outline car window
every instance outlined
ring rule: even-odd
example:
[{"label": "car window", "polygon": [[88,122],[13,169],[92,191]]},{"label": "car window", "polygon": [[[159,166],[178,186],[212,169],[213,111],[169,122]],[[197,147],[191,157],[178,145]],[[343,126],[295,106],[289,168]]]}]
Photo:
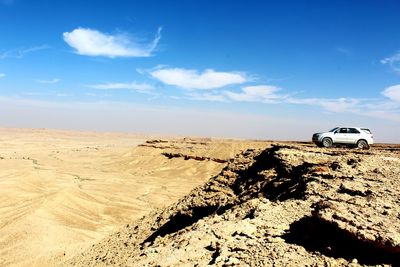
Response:
[{"label": "car window", "polygon": [[348,131],[348,133],[357,134],[361,133],[356,129],[354,128],[349,128]]},{"label": "car window", "polygon": [[347,128],[340,128],[339,133],[347,133],[347,131],[348,133]]},{"label": "car window", "polygon": [[370,130],[370,129],[365,128],[361,128],[361,130],[362,130],[369,134],[373,134],[372,133]]}]

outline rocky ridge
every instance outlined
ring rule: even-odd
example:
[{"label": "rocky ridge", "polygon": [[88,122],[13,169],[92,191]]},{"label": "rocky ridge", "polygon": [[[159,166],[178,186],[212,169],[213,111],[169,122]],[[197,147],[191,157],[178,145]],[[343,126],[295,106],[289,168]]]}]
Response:
[{"label": "rocky ridge", "polygon": [[325,266],[400,265],[400,226],[399,191],[400,153],[385,147],[377,147],[368,151],[339,148],[323,149],[304,144],[274,144],[262,149],[248,149],[229,161],[220,173],[171,206],[157,210],[126,226],[86,251],[65,263],[74,266],[226,266],[238,265],[243,266]]}]

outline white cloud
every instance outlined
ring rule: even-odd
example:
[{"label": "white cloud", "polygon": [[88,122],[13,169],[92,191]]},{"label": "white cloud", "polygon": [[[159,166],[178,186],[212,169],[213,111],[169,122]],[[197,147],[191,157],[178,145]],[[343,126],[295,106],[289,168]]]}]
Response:
[{"label": "white cloud", "polygon": [[106,90],[126,89],[127,90],[145,91],[149,91],[154,89],[154,88],[151,84],[141,83],[132,82],[130,83],[107,83],[88,85],[87,87],[95,89]]},{"label": "white cloud", "polygon": [[241,102],[254,102],[275,104],[282,103],[301,105],[319,106],[320,107],[327,111],[340,113],[345,112],[359,113],[369,100],[350,98],[335,98],[331,99],[321,98],[299,98],[286,94],[278,93],[282,89],[272,85],[257,85],[255,86],[247,86],[242,88],[241,92],[225,91],[207,95],[201,94],[194,95],[193,99],[196,100],[219,101],[230,102],[228,101]]},{"label": "white cloud", "polygon": [[5,75],[4,73],[0,73],[0,79],[6,76]]},{"label": "white cloud", "polygon": [[13,58],[17,58],[19,59],[24,57],[25,55],[42,50],[43,50],[51,48],[47,45],[42,45],[40,46],[36,46],[28,48],[21,48],[4,51],[5,52],[0,52],[0,59]]},{"label": "white cloud", "polygon": [[225,91],[220,92],[214,91],[211,93],[197,93],[187,94],[191,99],[196,100],[216,101],[223,102],[232,102],[230,101],[239,102],[252,102],[275,103],[282,102],[289,96],[282,94],[278,94],[276,93],[282,89],[278,87],[270,85],[258,85],[254,86],[247,86],[242,88],[241,92]]},{"label": "white cloud", "polygon": [[163,68],[150,72],[153,77],[168,85],[172,85],[186,89],[212,89],[221,88],[230,85],[237,84],[241,84],[247,81],[247,77],[243,73],[235,72],[218,72],[211,69],[207,69],[201,73],[195,70],[184,69],[180,68]]},{"label": "white cloud", "polygon": [[391,67],[393,71],[398,72],[400,73],[400,52],[397,52],[397,53],[390,57],[385,58],[380,61],[382,64],[386,64],[390,66]]},{"label": "white cloud", "polygon": [[225,96],[220,94],[214,93],[205,93],[201,94],[195,93],[186,94],[186,96],[191,100],[207,101],[220,102],[228,102]]},{"label": "white cloud", "polygon": [[391,86],[383,91],[382,94],[390,99],[374,99],[352,98],[307,98],[295,97],[290,94],[285,94],[279,93],[280,88],[272,85],[259,85],[243,87],[240,92],[226,91],[214,91],[211,93],[201,94],[203,93],[187,94],[189,99],[196,100],[227,102],[253,102],[273,104],[281,104],[304,105],[320,107],[321,109],[332,113],[353,114],[395,121],[400,121],[400,85]]},{"label": "white cloud", "polygon": [[243,87],[241,93],[237,93],[229,91],[224,92],[226,96],[230,99],[234,101],[259,102],[273,102],[280,101],[286,97],[285,95],[279,95],[275,93],[281,89],[277,87],[269,85],[258,85],[256,86],[251,86]]},{"label": "white cloud", "polygon": [[161,32],[162,28],[159,27],[155,37],[150,43],[145,44],[137,42],[125,34],[119,34],[113,35],[101,32],[93,29],[85,28],[77,28],[70,32],[64,32],[63,35],[64,41],[70,46],[75,49],[77,54],[89,56],[101,56],[113,58],[116,57],[149,57],[157,46],[161,37]]},{"label": "white cloud", "polygon": [[49,80],[36,80],[36,82],[44,84],[55,84],[60,82],[61,80],[57,78]]},{"label": "white cloud", "polygon": [[360,106],[361,102],[359,99],[349,98],[338,98],[334,99],[316,98],[288,98],[285,103],[295,104],[310,105],[315,106],[319,106],[328,111],[333,112],[349,112],[356,113],[360,111]]},{"label": "white cloud", "polygon": [[399,102],[400,102],[400,84],[392,86],[391,86],[385,89],[382,93],[385,96],[394,101]]}]

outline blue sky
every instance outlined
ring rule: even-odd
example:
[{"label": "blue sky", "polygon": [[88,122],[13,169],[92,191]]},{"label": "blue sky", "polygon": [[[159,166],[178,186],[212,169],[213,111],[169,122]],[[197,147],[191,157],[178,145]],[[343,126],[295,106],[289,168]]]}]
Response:
[{"label": "blue sky", "polygon": [[233,1],[113,1],[109,0],[57,1],[0,0],[0,113],[0,127],[39,127],[109,131],[121,131],[251,138],[308,140],[312,133],[342,125],[354,125],[372,128],[377,141],[400,143],[400,1]]}]

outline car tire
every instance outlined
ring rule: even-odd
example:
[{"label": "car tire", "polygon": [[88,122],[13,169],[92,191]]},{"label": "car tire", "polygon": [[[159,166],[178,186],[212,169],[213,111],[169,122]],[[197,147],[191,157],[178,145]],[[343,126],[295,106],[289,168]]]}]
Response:
[{"label": "car tire", "polygon": [[369,145],[368,145],[367,141],[363,140],[359,140],[357,143],[357,148],[362,149],[369,149]]},{"label": "car tire", "polygon": [[326,137],[326,139],[325,137],[322,141],[322,146],[325,147],[331,147],[333,144],[333,142],[331,138]]}]

